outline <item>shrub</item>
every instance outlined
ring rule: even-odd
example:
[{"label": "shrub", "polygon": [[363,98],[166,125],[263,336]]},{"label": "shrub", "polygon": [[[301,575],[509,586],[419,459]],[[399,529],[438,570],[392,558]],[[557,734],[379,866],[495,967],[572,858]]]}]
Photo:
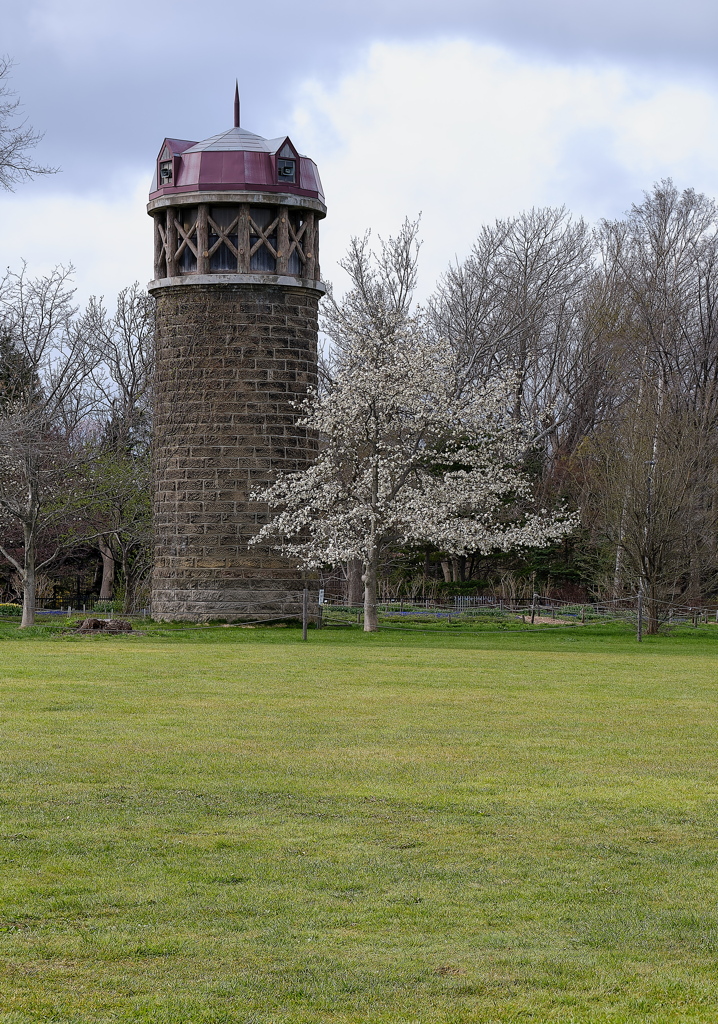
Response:
[{"label": "shrub", "polygon": [[20,617],[22,614],[22,605],[14,603],[0,603],[0,617],[6,617],[10,616],[15,617]]}]

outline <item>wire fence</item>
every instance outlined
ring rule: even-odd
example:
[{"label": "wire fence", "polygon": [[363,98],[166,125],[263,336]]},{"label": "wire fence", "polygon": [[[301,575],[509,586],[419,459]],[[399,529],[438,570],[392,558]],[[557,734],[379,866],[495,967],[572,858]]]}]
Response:
[{"label": "wire fence", "polygon": [[[576,602],[534,594],[532,600],[485,595],[460,595],[443,598],[400,599],[378,603],[379,628],[405,631],[446,632],[448,627],[475,627],[484,632],[495,627],[497,631],[558,628],[574,625],[622,623],[634,630],[640,642],[648,620],[643,595],[637,594],[610,600]],[[652,600],[653,632],[659,626],[693,626],[718,624],[718,602],[697,605]],[[349,605],[331,597],[319,605],[318,614],[308,615],[304,608],[304,636],[309,621],[316,627],[364,628],[364,610],[362,605]],[[147,607],[134,609],[129,614],[120,612],[115,603],[94,602],[94,607],[86,605],[80,608],[37,609],[36,615],[71,618],[92,613],[108,618],[151,619],[151,609]],[[258,607],[256,616],[249,615],[243,624],[270,624],[287,620],[286,616],[270,618]],[[173,624],[175,629],[217,629],[217,624]]]},{"label": "wire fence", "polygon": [[89,601],[79,606],[68,604],[58,608],[36,607],[35,614],[45,616],[64,616],[71,617],[81,614],[105,617],[109,619],[118,618],[146,618],[151,616],[150,607],[134,607],[125,612],[121,610],[121,605],[117,602],[95,602]]},{"label": "wire fence", "polygon": [[[411,622],[415,628],[421,628],[423,624],[488,625],[493,618],[517,625],[536,626],[621,622],[636,629],[640,637],[649,620],[645,600],[641,594],[615,599],[581,603],[573,601],[549,598],[535,594],[532,600],[506,598],[497,595],[459,596],[442,600],[423,599],[382,602],[377,605],[381,628]],[[718,603],[695,605],[653,600],[650,605],[658,625],[685,625],[718,624]],[[363,607],[333,602],[322,605],[322,625],[363,625]]]}]

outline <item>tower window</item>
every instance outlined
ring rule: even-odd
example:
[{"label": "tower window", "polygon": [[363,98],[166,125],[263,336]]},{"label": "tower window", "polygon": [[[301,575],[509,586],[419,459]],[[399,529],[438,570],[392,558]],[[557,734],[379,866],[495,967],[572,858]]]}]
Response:
[{"label": "tower window", "polygon": [[239,212],[236,207],[228,206],[211,207],[209,211],[209,233],[208,237],[210,264],[210,270],[218,272],[225,271],[236,271],[238,258],[238,234]]},{"label": "tower window", "polygon": [[278,218],[274,207],[259,207],[251,206],[249,210],[250,244],[250,270],[273,273],[276,271],[277,246],[277,234]]},{"label": "tower window", "polygon": [[173,177],[172,162],[171,161],[162,161],[160,164],[160,186],[172,184]]},{"label": "tower window", "polygon": [[180,273],[194,273],[197,269],[197,208],[183,207],[178,211],[175,220],[178,238],[178,246],[176,257]]},{"label": "tower window", "polygon": [[296,180],[296,163],[295,159],[278,158],[277,163],[277,176],[279,181],[282,182],[294,184]]},{"label": "tower window", "polygon": [[289,247],[287,268],[289,273],[296,276],[303,276],[306,259],[305,253],[307,238],[307,228],[308,222],[305,212],[298,210],[292,210],[289,214]]}]

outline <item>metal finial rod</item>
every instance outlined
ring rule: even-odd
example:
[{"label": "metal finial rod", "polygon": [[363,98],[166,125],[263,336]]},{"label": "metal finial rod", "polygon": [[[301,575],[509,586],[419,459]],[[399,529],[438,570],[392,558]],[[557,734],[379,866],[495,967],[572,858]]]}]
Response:
[{"label": "metal finial rod", "polygon": [[235,95],[234,100],[234,127],[237,128],[240,126],[240,101],[238,85],[238,81],[236,81]]}]

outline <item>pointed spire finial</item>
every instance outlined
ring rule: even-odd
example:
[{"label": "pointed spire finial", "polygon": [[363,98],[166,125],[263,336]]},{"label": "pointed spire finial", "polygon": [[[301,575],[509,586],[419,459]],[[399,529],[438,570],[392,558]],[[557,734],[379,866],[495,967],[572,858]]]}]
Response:
[{"label": "pointed spire finial", "polygon": [[238,81],[236,79],[236,84],[234,102],[234,127],[236,128],[240,127],[240,101],[238,85]]}]

